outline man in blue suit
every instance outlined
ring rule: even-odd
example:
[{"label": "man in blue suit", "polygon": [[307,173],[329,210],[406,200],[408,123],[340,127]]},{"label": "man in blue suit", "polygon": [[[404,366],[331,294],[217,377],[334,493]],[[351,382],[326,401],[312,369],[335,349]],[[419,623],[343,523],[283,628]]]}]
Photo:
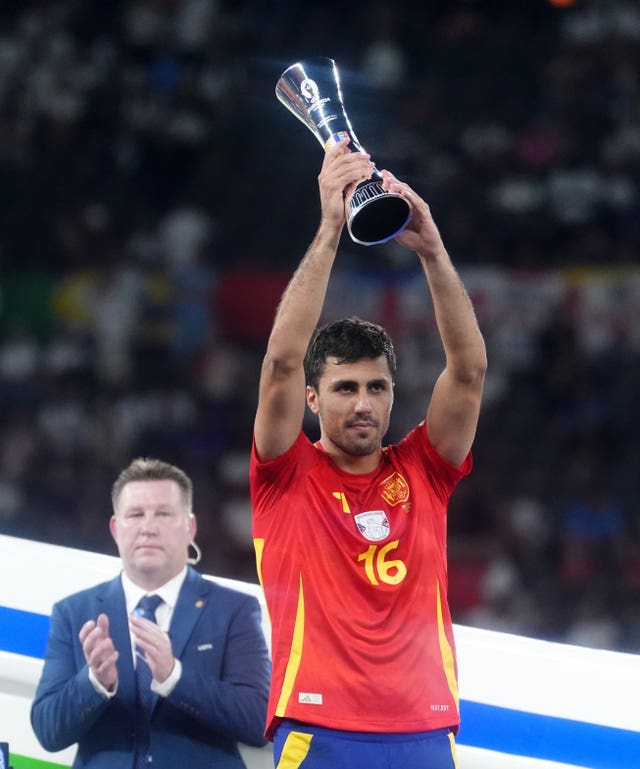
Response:
[{"label": "man in blue suit", "polygon": [[[109,524],[124,567],[119,577],[61,600],[53,608],[43,672],[30,713],[34,731],[45,750],[57,751],[78,743],[74,767],[101,769],[239,769],[244,767],[237,742],[261,747],[266,742],[263,736],[270,675],[270,661],[260,622],[260,606],[254,597],[221,586],[200,576],[189,564],[188,547],[194,544],[196,521],[192,511],[192,483],[181,469],[155,459],[136,459],[121,473],[112,488],[113,515]],[[146,595],[158,607],[140,616],[139,604]]]}]

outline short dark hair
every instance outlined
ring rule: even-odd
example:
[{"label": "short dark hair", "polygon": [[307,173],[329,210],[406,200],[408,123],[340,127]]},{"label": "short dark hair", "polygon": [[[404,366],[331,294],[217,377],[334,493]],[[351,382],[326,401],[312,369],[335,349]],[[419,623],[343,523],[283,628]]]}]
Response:
[{"label": "short dark hair", "polygon": [[178,467],[155,458],[135,458],[127,467],[122,470],[113,485],[111,492],[112,505],[115,512],[118,499],[125,485],[131,482],[140,481],[167,480],[174,481],[180,488],[185,505],[190,513],[192,507],[193,487],[192,482],[188,475]]},{"label": "short dark hair", "polygon": [[317,388],[327,357],[337,357],[339,363],[351,363],[365,358],[374,359],[382,356],[386,358],[393,380],[395,380],[396,368],[396,359],[392,341],[386,330],[379,325],[354,316],[330,322],[316,330],[307,350],[304,362],[304,370],[307,385]]}]

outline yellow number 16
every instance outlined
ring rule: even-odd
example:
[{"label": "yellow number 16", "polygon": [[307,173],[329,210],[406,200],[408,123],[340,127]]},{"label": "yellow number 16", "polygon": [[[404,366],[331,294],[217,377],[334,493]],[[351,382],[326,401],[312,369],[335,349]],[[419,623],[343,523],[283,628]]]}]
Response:
[{"label": "yellow number 16", "polygon": [[364,561],[365,567],[365,572],[371,584],[378,585],[380,581],[384,583],[394,585],[398,584],[405,579],[407,572],[407,568],[403,561],[399,559],[387,559],[388,553],[398,547],[399,540],[395,540],[382,547],[375,545],[370,545],[369,548],[358,556],[358,561]]}]

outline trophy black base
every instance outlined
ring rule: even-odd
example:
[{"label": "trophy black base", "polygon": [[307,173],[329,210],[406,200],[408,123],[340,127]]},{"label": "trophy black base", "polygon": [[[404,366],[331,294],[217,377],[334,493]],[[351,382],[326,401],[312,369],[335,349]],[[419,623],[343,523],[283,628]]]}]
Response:
[{"label": "trophy black base", "polygon": [[384,243],[399,235],[406,227],[412,218],[409,203],[400,195],[385,192],[380,184],[376,182],[367,182],[355,189],[349,205],[351,210],[347,217],[347,228],[353,241],[362,245],[374,245]]}]

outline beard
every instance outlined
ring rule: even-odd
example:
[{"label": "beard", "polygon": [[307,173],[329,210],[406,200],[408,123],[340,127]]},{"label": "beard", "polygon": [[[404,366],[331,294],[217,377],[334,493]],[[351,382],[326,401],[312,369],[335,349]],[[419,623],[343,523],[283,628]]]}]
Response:
[{"label": "beard", "polygon": [[368,456],[376,452],[380,447],[380,441],[377,434],[375,438],[357,438],[354,440],[350,440],[334,441],[339,448],[346,453],[355,456]]},{"label": "beard", "polygon": [[375,421],[370,421],[369,423],[372,429],[365,434],[359,433],[352,430],[352,424],[348,422],[340,433],[327,436],[332,443],[343,452],[349,455],[362,457],[371,455],[379,451],[381,446],[383,436],[387,431],[381,432],[379,423]]}]

